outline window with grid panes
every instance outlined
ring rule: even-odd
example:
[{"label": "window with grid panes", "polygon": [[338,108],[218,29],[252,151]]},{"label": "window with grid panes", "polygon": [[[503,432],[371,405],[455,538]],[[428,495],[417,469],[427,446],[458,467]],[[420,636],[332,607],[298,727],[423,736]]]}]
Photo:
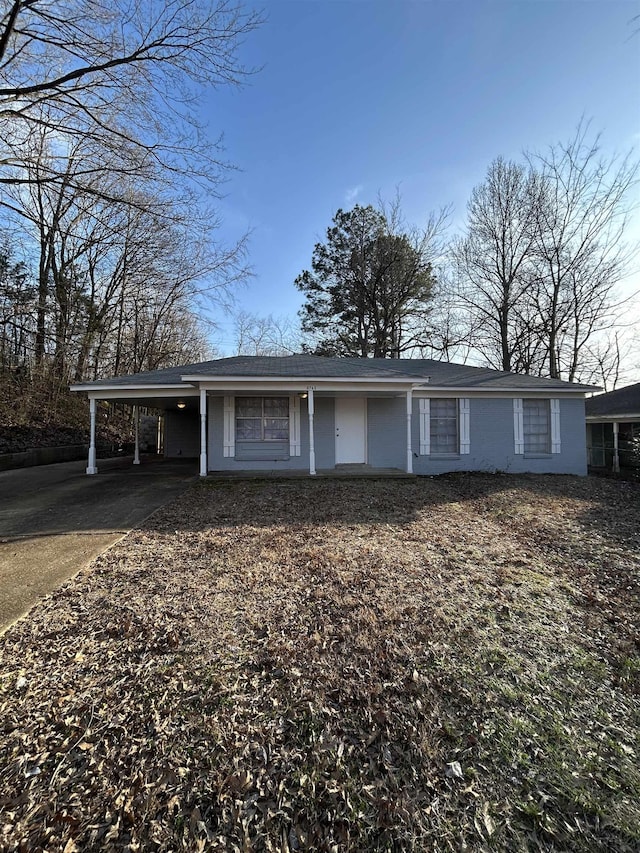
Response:
[{"label": "window with grid panes", "polygon": [[236,442],[272,441],[287,441],[289,437],[289,397],[235,397]]},{"label": "window with grid panes", "polygon": [[523,399],[523,427],[524,453],[551,453],[551,445],[550,401],[542,399]]},{"label": "window with grid panes", "polygon": [[458,454],[459,448],[458,401],[454,399],[442,399],[432,398],[430,402],[430,450],[432,454]]}]

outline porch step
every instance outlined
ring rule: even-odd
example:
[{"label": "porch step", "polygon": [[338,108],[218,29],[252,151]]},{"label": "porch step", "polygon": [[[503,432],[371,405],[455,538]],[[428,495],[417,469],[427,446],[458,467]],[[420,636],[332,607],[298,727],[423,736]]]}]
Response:
[{"label": "porch step", "polygon": [[322,469],[317,472],[318,476],[333,477],[350,477],[354,478],[363,477],[383,477],[414,478],[415,474],[409,474],[401,469],[395,468],[385,468],[373,467],[365,463],[344,463],[342,464],[337,464],[334,469]]}]

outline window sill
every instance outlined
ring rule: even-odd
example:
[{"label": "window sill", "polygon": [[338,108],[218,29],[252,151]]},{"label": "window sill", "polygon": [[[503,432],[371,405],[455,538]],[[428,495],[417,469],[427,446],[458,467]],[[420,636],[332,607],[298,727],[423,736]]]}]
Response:
[{"label": "window sill", "polygon": [[249,457],[234,457],[234,461],[239,463],[254,462],[264,462],[281,463],[290,461],[291,457],[278,457],[276,458],[272,456],[253,456]]},{"label": "window sill", "polygon": [[240,446],[245,445],[253,445],[258,444],[268,446],[272,446],[278,444],[289,443],[289,438],[279,439],[237,439],[236,444]]},{"label": "window sill", "polygon": [[531,459],[545,459],[550,458],[554,455],[548,451],[543,453],[524,453],[522,458]]},{"label": "window sill", "polygon": [[456,453],[432,453],[424,456],[423,458],[429,459],[440,460],[445,460],[460,459],[462,454]]}]

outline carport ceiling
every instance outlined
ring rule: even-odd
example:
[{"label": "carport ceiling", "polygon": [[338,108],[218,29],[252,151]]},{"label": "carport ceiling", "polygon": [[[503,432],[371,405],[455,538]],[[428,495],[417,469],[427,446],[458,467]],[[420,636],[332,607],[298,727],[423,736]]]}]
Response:
[{"label": "carport ceiling", "polygon": [[[199,409],[199,397],[194,396],[176,397],[161,397],[124,397],[118,398],[114,397],[104,398],[98,397],[98,402],[121,403],[131,406],[136,406],[156,409],[164,411],[170,410],[181,411],[192,411],[197,412]],[[178,402],[183,402],[187,405],[182,409],[178,409]]]}]

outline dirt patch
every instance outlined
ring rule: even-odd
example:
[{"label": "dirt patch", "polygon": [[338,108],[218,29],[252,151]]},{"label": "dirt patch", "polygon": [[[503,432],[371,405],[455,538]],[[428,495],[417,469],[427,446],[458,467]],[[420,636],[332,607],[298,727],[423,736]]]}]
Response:
[{"label": "dirt patch", "polygon": [[579,478],[457,475],[416,481],[286,481],[202,483],[156,514],[6,634],[0,646],[3,664],[0,682],[3,850],[382,850],[635,850],[640,846],[639,630],[640,488],[631,484]]}]

